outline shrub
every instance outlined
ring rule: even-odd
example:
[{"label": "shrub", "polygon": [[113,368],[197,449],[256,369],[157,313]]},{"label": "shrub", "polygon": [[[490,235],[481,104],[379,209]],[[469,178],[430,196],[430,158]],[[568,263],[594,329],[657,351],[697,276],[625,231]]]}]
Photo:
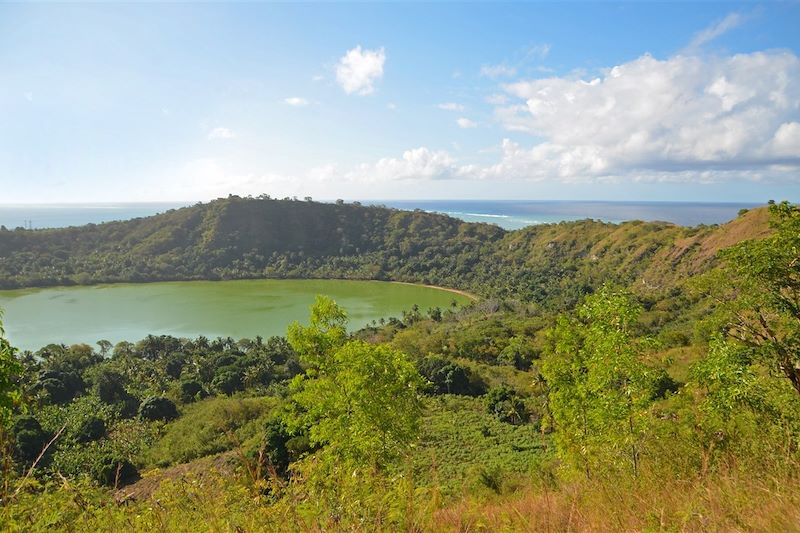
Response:
[{"label": "shrub", "polygon": [[37,389],[44,392],[47,400],[51,403],[58,404],[63,404],[68,402],[83,392],[84,388],[84,384],[80,376],[72,372],[64,372],[52,370],[41,372],[37,385]]},{"label": "shrub", "polygon": [[212,387],[219,392],[228,395],[230,395],[242,388],[242,384],[241,373],[236,369],[229,367],[223,367],[218,370],[212,382]]},{"label": "shrub", "polygon": [[108,486],[117,486],[126,484],[134,480],[138,477],[138,472],[134,465],[127,459],[109,453],[99,457],[95,464],[91,472],[93,479],[98,482]]},{"label": "shrub", "polygon": [[26,462],[35,460],[49,440],[50,436],[44,431],[36,418],[26,415],[18,418],[15,422],[13,428],[15,455],[20,459]]},{"label": "shrub", "polygon": [[262,441],[266,420],[276,405],[276,400],[272,398],[219,398],[207,398],[186,406],[181,417],[167,426],[162,437],[150,447],[147,453],[147,463],[161,466],[166,466],[177,463],[183,463],[208,455],[228,450],[240,444],[248,449],[257,448]]},{"label": "shrub", "polygon": [[78,429],[75,435],[76,442],[83,443],[98,440],[106,435],[106,427],[105,422],[101,417],[93,416],[84,420]]},{"label": "shrub", "polygon": [[527,418],[527,411],[523,400],[515,390],[505,385],[492,388],[487,394],[486,397],[487,408],[489,413],[494,415],[502,421],[515,424],[523,423]]},{"label": "shrub", "polygon": [[418,361],[417,368],[420,374],[432,384],[432,393],[439,394],[477,395],[483,392],[484,386],[480,379],[472,373],[469,369],[449,360],[440,357],[430,356]]},{"label": "shrub", "polygon": [[204,391],[201,383],[195,380],[188,380],[180,383],[180,398],[182,403],[189,403],[193,402],[197,399],[201,399],[204,395]]},{"label": "shrub", "polygon": [[169,399],[162,397],[150,397],[143,401],[139,408],[139,416],[143,419],[152,421],[161,420],[167,421],[172,420],[178,417],[177,409],[174,403]]}]

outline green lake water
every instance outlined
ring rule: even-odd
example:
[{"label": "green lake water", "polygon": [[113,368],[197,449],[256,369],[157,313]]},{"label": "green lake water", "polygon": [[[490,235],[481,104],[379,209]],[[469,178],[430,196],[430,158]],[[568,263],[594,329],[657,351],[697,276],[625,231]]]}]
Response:
[{"label": "green lake water", "polygon": [[421,286],[371,281],[309,280],[237,280],[123,284],[0,291],[0,306],[5,312],[3,320],[7,337],[17,348],[34,350],[51,343],[94,343],[102,338],[115,343],[122,340],[137,341],[149,334],[167,334],[180,337],[217,336],[238,338],[261,336],[284,335],[289,324],[294,321],[307,322],[310,306],[318,294],[330,296],[349,313],[351,330],[360,328],[374,319],[397,317],[416,304],[424,311],[431,307],[448,308],[453,300],[463,305],[469,301],[467,297],[447,291]]}]

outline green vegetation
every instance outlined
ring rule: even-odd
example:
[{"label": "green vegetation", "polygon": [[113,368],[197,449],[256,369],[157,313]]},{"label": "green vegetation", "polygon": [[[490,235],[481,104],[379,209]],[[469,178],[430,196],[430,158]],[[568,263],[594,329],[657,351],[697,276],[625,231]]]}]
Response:
[{"label": "green vegetation", "polygon": [[[346,312],[330,298],[318,297],[307,324],[294,323],[284,337],[247,339],[148,337],[136,343],[46,346],[36,352],[16,352],[2,343],[8,363],[0,369],[8,413],[1,527],[8,531],[65,530],[186,530],[187,524],[210,531],[360,530],[377,531],[793,531],[800,522],[800,392],[797,387],[800,328],[800,207],[784,203],[746,212],[741,218],[717,229],[634,223],[616,226],[590,222],[548,226],[497,236],[505,248],[486,248],[499,269],[516,253],[520,264],[484,287],[489,297],[464,308],[409,309],[401,316],[348,333]],[[291,205],[269,200],[228,199],[229,206]],[[395,216],[393,211],[367,207],[359,216]],[[566,242],[565,227],[587,229]],[[532,282],[527,293],[512,293],[521,280]],[[473,282],[489,272],[476,267]],[[408,214],[421,225],[427,214]]]},{"label": "green vegetation", "polygon": [[661,296],[674,288],[679,281],[712,265],[717,251],[744,239],[763,236],[767,230],[765,210],[751,210],[738,220],[721,227],[685,228],[666,223],[627,222],[619,225],[589,220],[537,226],[509,232],[492,225],[467,223],[442,215],[352,204],[331,204],[234,196],[145,218],[65,229],[0,231],[0,288],[101,283],[210,279],[293,278],[394,280],[454,287],[484,296],[535,302],[559,310],[571,308],[584,296],[608,280],[623,286],[634,285],[637,293]]},{"label": "green vegetation", "polygon": [[311,445],[323,447],[333,461],[352,461],[380,467],[385,466],[403,455],[417,436],[419,412],[419,392],[424,383],[407,355],[386,345],[373,345],[357,340],[347,341],[345,312],[330,299],[319,297],[312,309],[310,326],[304,327],[296,323],[289,330],[289,341],[306,367],[306,372],[294,378],[290,385],[292,405],[295,411],[289,418],[289,428],[295,432],[307,433]]}]

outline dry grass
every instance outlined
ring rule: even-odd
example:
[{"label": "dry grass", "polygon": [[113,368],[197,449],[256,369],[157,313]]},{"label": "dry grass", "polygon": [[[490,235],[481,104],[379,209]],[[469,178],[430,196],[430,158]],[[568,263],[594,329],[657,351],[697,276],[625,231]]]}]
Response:
[{"label": "dry grass", "polygon": [[466,499],[435,514],[430,528],[434,531],[592,532],[666,531],[685,532],[787,532],[800,531],[800,481],[795,478],[779,480],[737,476],[733,477],[718,476],[692,482],[651,482],[646,486],[625,484],[578,482],[564,485],[557,489],[529,489],[513,495],[487,500]]}]

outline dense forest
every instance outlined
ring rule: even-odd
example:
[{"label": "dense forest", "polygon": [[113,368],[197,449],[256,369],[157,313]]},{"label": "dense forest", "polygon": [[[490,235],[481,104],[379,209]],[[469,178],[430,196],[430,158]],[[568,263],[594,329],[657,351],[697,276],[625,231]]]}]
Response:
[{"label": "dense forest", "polygon": [[154,336],[131,342],[47,346],[33,352],[15,350],[0,332],[0,435],[2,452],[2,530],[149,531],[323,531],[794,531],[800,520],[800,208],[784,202],[745,212],[726,225],[688,228],[659,222],[612,224],[589,220],[532,227],[511,232],[489,225],[464,223],[442,215],[349,204],[231,197],[138,220],[55,230],[0,230],[0,282],[5,288],[98,282],[283,277],[386,279],[446,285],[482,295],[468,307],[409,311],[350,332],[345,310],[324,295],[317,298],[306,324],[293,323],[283,337],[245,339]]}]

